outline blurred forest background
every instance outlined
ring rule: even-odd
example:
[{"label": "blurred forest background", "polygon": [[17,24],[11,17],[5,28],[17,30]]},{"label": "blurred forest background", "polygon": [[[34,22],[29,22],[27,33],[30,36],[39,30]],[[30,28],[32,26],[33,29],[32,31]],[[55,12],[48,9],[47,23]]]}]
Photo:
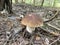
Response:
[{"label": "blurred forest background", "polygon": [[60,7],[60,0],[12,0],[13,3],[25,3],[37,6],[42,6],[45,7],[43,6],[55,7]]}]

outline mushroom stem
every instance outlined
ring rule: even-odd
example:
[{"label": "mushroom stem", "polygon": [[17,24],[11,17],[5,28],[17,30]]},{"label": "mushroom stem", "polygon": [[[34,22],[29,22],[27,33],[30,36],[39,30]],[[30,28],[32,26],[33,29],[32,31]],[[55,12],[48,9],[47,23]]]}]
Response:
[{"label": "mushroom stem", "polygon": [[35,29],[36,28],[32,27],[26,26],[26,30],[30,33],[32,33]]}]

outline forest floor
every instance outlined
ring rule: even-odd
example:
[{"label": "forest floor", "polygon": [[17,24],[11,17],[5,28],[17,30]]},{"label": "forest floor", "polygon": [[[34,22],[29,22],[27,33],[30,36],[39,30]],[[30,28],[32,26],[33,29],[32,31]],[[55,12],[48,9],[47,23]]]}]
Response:
[{"label": "forest floor", "polygon": [[[17,5],[13,5],[13,12],[15,13],[11,14],[0,14],[0,45],[60,45],[60,12],[59,14],[60,11],[56,9],[50,8],[43,8],[35,6],[28,5],[22,4],[24,5],[20,4],[15,4]],[[37,27],[33,33],[34,34],[29,34],[32,36],[27,37],[29,36],[25,36],[29,33],[26,32],[25,26],[21,24],[21,19],[23,18],[20,18],[26,15],[26,13],[36,13],[36,14],[41,16],[44,22],[45,21],[49,20],[53,17],[54,17],[56,12],[58,12],[57,16],[52,20],[43,24],[45,25],[41,27]],[[37,37],[37,41],[36,39]]]}]

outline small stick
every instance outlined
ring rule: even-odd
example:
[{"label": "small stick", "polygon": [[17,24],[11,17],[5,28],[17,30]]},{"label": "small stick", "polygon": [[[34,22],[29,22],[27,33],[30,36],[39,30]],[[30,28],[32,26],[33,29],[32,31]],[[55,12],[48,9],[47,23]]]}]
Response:
[{"label": "small stick", "polygon": [[51,45],[56,42],[60,39],[60,35],[58,38],[48,45]]},{"label": "small stick", "polygon": [[54,14],[55,15],[48,20],[43,22],[46,23],[52,21],[55,17],[56,19],[57,14],[58,16],[59,11],[59,10]]},{"label": "small stick", "polygon": [[50,33],[51,34],[55,35],[56,36],[60,35],[60,34],[54,32],[43,28],[41,26],[41,29],[45,31]]},{"label": "small stick", "polygon": [[56,28],[58,27],[52,25],[48,23],[47,24],[47,25],[52,27],[58,30],[60,30],[60,28]]}]

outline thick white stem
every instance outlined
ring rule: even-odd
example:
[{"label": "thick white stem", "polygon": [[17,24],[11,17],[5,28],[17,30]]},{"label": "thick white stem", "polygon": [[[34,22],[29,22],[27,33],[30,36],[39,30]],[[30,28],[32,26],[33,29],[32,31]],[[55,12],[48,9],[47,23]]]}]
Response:
[{"label": "thick white stem", "polygon": [[30,33],[31,33],[36,29],[28,26],[27,25],[26,30]]}]

